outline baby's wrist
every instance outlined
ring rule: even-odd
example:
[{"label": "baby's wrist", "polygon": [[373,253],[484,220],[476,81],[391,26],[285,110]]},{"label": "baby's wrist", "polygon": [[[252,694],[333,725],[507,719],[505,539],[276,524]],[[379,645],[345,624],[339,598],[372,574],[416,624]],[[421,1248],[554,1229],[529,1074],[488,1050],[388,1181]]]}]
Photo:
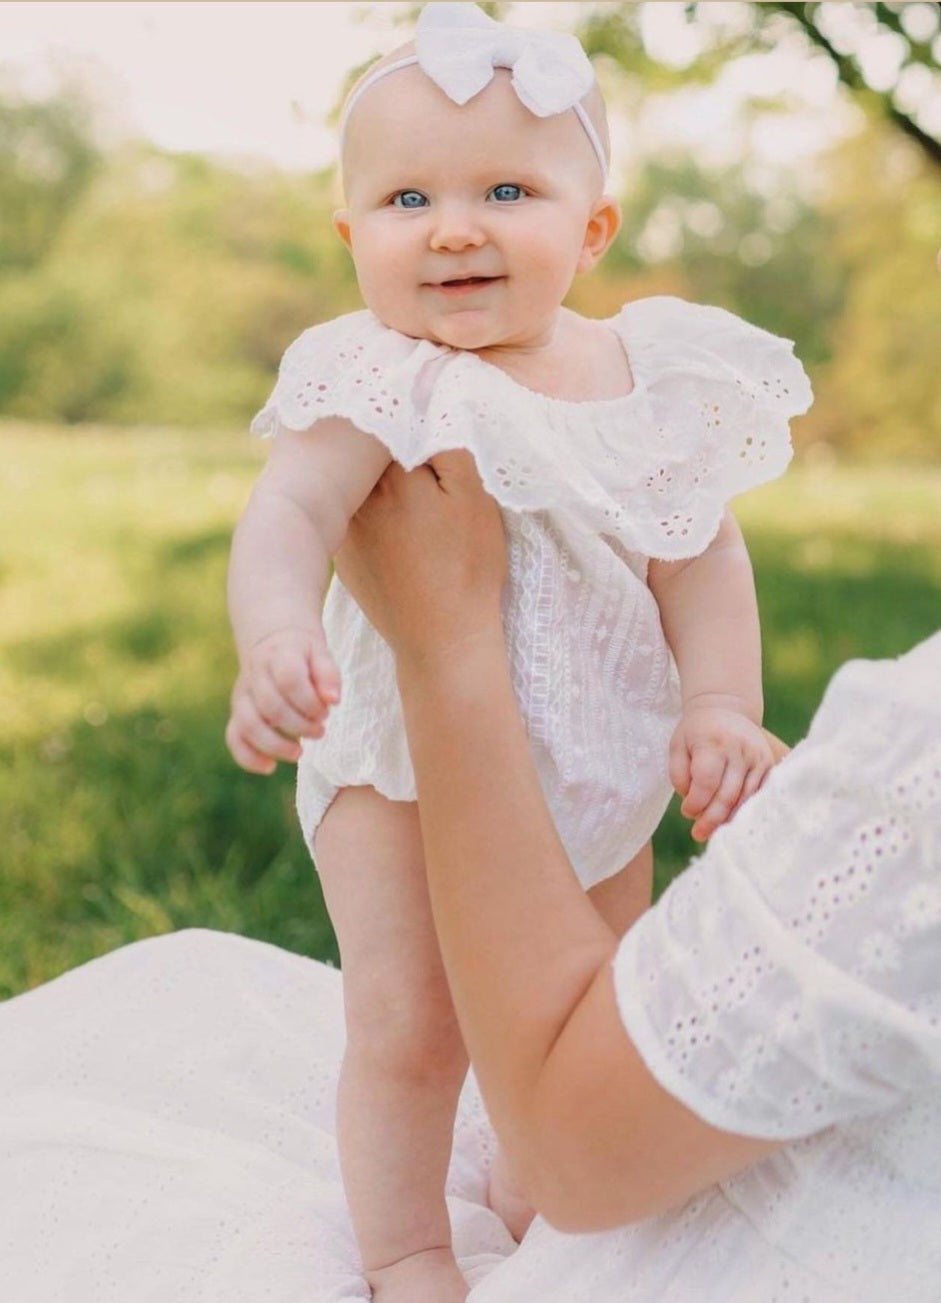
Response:
[{"label": "baby's wrist", "polygon": [[245,651],[249,654],[269,643],[282,638],[298,635],[308,636],[317,634],[321,632],[321,626],[315,622],[286,624],[259,634],[246,644]]},{"label": "baby's wrist", "polygon": [[307,640],[318,638],[322,640],[324,636],[321,628],[317,623],[280,626],[276,629],[269,629],[262,633],[253,633],[237,640],[237,651],[239,664],[242,669],[248,670],[270,651],[289,639],[296,640],[300,638]]},{"label": "baby's wrist", "polygon": [[742,694],[708,690],[684,695],[681,709],[684,716],[705,710],[721,710],[739,715],[757,726],[761,725],[763,714],[763,699]]}]

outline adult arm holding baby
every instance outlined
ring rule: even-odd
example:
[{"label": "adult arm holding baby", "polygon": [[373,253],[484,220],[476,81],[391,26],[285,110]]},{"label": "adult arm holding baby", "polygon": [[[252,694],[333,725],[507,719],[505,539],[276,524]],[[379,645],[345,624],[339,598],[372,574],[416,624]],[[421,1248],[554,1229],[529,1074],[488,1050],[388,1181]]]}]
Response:
[{"label": "adult arm holding baby", "polygon": [[[481,491],[470,459],[448,455],[408,476],[391,467],[354,523],[337,563],[345,581],[393,647],[418,785],[428,881],[439,940],[461,1026],[497,1133],[540,1213],[563,1231],[589,1231],[637,1222],[611,1238],[553,1238],[537,1225],[520,1250],[519,1281],[539,1280],[543,1291],[506,1297],[570,1298],[570,1260],[582,1242],[585,1262],[608,1264],[590,1278],[602,1299],[640,1281],[638,1297],[717,1298],[745,1283],[743,1298],[773,1297],[779,1281],[795,1283],[807,1299],[903,1297],[928,1301],[937,1285],[936,1251],[939,1039],[938,738],[940,633],[894,662],[851,662],[834,677],[806,740],[657,903],[619,940],[588,904],[546,810],[511,687],[499,614],[506,567],[498,515]],[[432,555],[417,542],[428,527],[441,542]]]},{"label": "adult arm holding baby", "polygon": [[[769,1142],[722,1132],[706,1124],[660,1087],[622,1030],[610,970],[618,939],[585,897],[546,810],[510,681],[499,611],[506,562],[499,513],[481,491],[471,460],[450,454],[408,476],[392,466],[350,529],[350,543],[337,558],[340,575],[394,650],[417,783],[430,893],[440,942],[462,1030],[501,1141],[535,1206],[559,1226],[590,1230],[654,1213],[769,1151]],[[440,541],[432,557],[418,539],[431,535]]]}]

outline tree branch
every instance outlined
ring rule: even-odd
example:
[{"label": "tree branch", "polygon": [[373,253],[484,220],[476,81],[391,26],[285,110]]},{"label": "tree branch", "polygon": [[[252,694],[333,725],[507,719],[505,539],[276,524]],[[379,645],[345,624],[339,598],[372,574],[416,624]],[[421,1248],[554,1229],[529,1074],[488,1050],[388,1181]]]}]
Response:
[{"label": "tree branch", "polygon": [[887,118],[899,129],[913,140],[935,166],[941,169],[941,142],[925,131],[908,115],[897,108],[890,95],[873,90],[865,80],[855,60],[840,53],[817,27],[809,13],[810,5],[789,0],[773,0],[773,3],[763,6],[786,14],[798,24],[808,38],[832,60],[837,69],[839,79],[852,91],[876,101]]}]

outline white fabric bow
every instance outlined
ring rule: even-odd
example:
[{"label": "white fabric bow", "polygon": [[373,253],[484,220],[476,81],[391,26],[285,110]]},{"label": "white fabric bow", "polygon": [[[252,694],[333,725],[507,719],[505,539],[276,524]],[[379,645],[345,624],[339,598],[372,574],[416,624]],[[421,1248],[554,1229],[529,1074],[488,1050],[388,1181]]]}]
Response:
[{"label": "white fabric bow", "polygon": [[512,84],[521,104],[538,117],[560,114],[576,105],[595,83],[592,65],[576,38],[562,33],[507,27],[491,19],[473,3],[443,2],[426,4],[419,18],[415,34],[416,59],[427,76],[454,102],[463,106],[491,82],[495,68],[512,69]]},{"label": "white fabric bow", "polygon": [[368,73],[350,94],[341,114],[339,132],[342,143],[350,116],[363,95],[380,80],[415,63],[453,101],[461,107],[489,84],[497,66],[512,70],[512,85],[521,103],[536,116],[547,117],[574,110],[598,161],[603,180],[607,180],[607,152],[581,99],[594,85],[594,71],[577,38],[565,34],[507,27],[492,20],[472,2],[444,2],[427,4],[419,17],[415,37],[416,52],[385,64]]}]

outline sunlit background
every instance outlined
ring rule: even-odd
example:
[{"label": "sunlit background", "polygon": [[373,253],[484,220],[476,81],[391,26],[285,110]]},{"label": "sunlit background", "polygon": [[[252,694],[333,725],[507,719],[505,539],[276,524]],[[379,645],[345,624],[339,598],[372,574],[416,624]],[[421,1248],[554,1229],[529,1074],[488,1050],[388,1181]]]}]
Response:
[{"label": "sunlit background", "polygon": [[[239,930],[315,955],[335,954],[308,857],[293,826],[290,772],[265,781],[238,774],[221,742],[233,665],[222,598],[228,537],[264,453],[245,434],[288,342],[305,326],[360,306],[352,270],[328,220],[337,201],[332,118],[353,71],[407,37],[415,6],[397,3],[79,3],[0,3],[0,827],[0,993],[11,994],[126,940],[192,924]],[[826,678],[849,655],[895,655],[941,622],[941,280],[935,268],[941,237],[941,6],[935,3],[524,3],[487,6],[516,23],[578,32],[593,57],[609,101],[624,228],[604,267],[574,288],[572,304],[590,315],[609,316],[627,299],[658,292],[721,304],[794,341],[816,388],[815,409],[795,425],[796,463],[782,481],[738,503],[756,566],[765,632],[768,722],[791,741],[805,729]],[[657,837],[661,885],[691,851],[675,811]]]}]

